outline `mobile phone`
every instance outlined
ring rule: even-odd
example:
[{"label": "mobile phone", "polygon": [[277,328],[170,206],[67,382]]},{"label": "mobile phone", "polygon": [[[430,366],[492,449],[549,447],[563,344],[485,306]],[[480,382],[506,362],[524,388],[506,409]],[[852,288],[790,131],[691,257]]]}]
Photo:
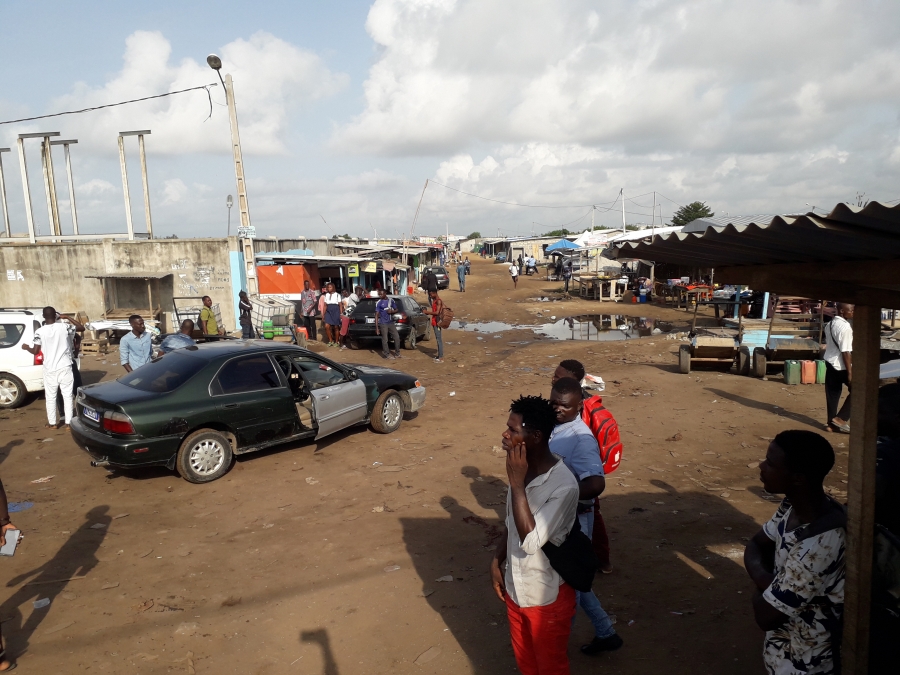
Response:
[{"label": "mobile phone", "polygon": [[8,530],[5,534],[5,539],[6,543],[0,549],[0,556],[13,556],[19,540],[21,536],[21,532],[18,530]]}]

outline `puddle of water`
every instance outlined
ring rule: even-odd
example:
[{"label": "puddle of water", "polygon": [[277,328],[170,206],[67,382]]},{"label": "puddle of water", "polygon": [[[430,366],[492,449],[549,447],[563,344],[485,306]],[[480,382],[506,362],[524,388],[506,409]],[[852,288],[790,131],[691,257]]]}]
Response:
[{"label": "puddle of water", "polygon": [[652,335],[655,328],[664,333],[672,330],[672,323],[657,319],[616,315],[589,314],[563,318],[554,322],[537,325],[516,325],[498,321],[490,322],[470,322],[458,320],[452,322],[450,328],[464,331],[491,334],[511,330],[530,330],[537,335],[559,340],[612,341],[624,340]]}]

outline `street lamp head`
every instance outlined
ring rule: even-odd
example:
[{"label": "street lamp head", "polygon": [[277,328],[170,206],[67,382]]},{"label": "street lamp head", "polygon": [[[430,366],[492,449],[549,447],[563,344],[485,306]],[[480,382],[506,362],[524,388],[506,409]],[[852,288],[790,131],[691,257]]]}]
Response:
[{"label": "street lamp head", "polygon": [[208,64],[212,69],[216,70],[220,70],[222,66],[221,58],[214,54],[210,54],[206,59]]},{"label": "street lamp head", "polygon": [[233,204],[233,200],[232,195],[228,194],[226,200],[226,205],[229,209],[231,208]]}]

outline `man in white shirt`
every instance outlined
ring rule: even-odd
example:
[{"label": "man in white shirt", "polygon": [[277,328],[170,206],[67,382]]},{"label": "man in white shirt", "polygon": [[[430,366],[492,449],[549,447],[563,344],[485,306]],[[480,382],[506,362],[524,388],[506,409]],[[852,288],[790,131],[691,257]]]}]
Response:
[{"label": "man in white shirt", "polygon": [[[36,330],[33,347],[23,343],[22,348],[35,355],[40,351],[43,355],[43,375],[48,428],[58,428],[57,413],[57,393],[61,391],[63,399],[65,426],[70,424],[73,413],[73,390],[74,380],[72,367],[73,361],[72,338],[76,330],[83,330],[83,326],[72,317],[60,317],[54,308],[47,306],[42,311],[45,324]],[[66,318],[69,323],[60,323],[59,318]]]},{"label": "man in white shirt", "polygon": [[[554,382],[550,398],[556,414],[557,425],[552,432],[549,443],[550,451],[559,456],[578,481],[579,489],[579,501],[577,509],[581,529],[590,539],[594,528],[594,500],[605,490],[605,478],[597,440],[590,428],[582,419],[583,393],[580,382],[573,378],[565,377]],[[592,590],[587,592],[576,592],[576,600],[585,612],[593,625],[595,633],[592,642],[581,647],[582,652],[587,655],[595,655],[605,651],[615,651],[623,645],[623,641],[614,628],[611,620]]]},{"label": "man in white shirt", "polygon": [[[854,314],[854,304],[838,303],[836,315],[824,330],[826,345],[824,357],[826,370],[825,385],[827,416],[826,431],[840,431],[848,434],[850,430],[849,424],[851,408],[852,356],[853,331],[850,322]],[[844,385],[848,386],[848,394],[842,406],[838,409]]]},{"label": "man in white shirt", "polygon": [[519,273],[519,268],[514,261],[509,268],[509,272],[513,281],[514,285],[514,289],[517,288],[517,281]]},{"label": "man in white shirt", "polygon": [[512,403],[506,429],[502,435],[502,445],[507,454],[508,491],[505,535],[500,541],[490,568],[493,588],[500,599],[506,603],[514,652],[520,671],[527,674],[565,675],[569,673],[567,645],[575,610],[575,589],[564,582],[541,548],[549,542],[558,546],[564,542],[574,524],[579,491],[577,482],[560,458],[551,453],[548,442],[556,421],[556,415],[549,401],[539,396],[523,396]]}]

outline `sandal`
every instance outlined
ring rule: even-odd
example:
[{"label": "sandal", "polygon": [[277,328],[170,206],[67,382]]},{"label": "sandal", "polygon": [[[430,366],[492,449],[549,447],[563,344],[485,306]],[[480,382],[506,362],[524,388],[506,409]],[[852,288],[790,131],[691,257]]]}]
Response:
[{"label": "sandal", "polygon": [[837,424],[832,420],[831,425],[838,431],[845,434],[851,434],[849,422],[845,422],[845,423],[841,425]]},{"label": "sandal", "polygon": [[6,662],[7,667],[0,670],[0,672],[8,672],[13,670],[17,667],[17,663],[9,661],[6,657],[6,652],[5,648],[0,649],[0,665]]}]

